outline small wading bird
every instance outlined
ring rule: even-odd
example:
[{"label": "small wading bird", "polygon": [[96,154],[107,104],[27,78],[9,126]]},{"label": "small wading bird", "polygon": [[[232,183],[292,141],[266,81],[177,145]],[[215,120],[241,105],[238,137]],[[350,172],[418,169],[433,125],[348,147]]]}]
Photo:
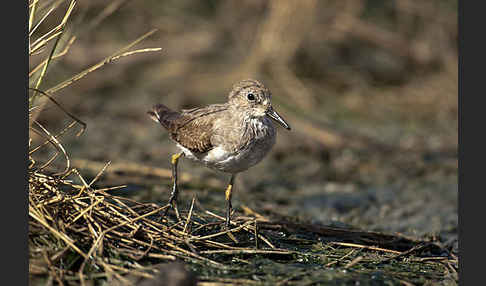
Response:
[{"label": "small wading bird", "polygon": [[[229,94],[227,102],[222,104],[213,104],[209,106],[178,111],[174,111],[161,104],[155,105],[152,110],[147,112],[151,118],[168,130],[170,137],[176,144],[180,152],[173,155],[171,160],[173,185],[168,204],[173,207],[179,219],[179,213],[177,207],[178,188],[177,181],[177,172],[178,160],[183,156],[201,163],[210,168],[231,174],[230,180],[225,192],[225,198],[227,203],[225,228],[229,227],[232,208],[231,201],[234,181],[236,174],[246,170],[261,161],[271,149],[275,142],[276,133],[271,118],[290,131],[290,127],[280,115],[272,108],[270,91],[261,83],[256,80],[248,79],[236,83]],[[168,207],[164,213],[167,214]]]}]

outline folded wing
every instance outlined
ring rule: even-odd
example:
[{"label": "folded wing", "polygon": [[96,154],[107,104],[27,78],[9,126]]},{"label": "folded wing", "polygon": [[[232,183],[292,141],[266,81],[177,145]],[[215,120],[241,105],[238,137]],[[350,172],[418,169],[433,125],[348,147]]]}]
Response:
[{"label": "folded wing", "polygon": [[214,147],[211,143],[212,127],[214,121],[212,117],[217,113],[218,113],[227,109],[224,105],[214,105],[210,107],[197,108],[186,110],[182,110],[182,112],[173,111],[164,105],[160,104],[154,106],[152,110],[148,112],[149,116],[155,121],[158,122],[169,131],[171,138],[178,143],[192,152],[201,153],[207,152]]}]

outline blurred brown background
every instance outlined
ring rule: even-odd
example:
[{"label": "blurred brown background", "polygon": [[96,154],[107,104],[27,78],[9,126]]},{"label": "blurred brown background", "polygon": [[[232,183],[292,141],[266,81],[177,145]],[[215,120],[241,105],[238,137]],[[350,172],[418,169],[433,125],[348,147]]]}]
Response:
[{"label": "blurred brown background", "polygon": [[[83,159],[97,162],[128,163],[168,168],[170,155],[176,150],[164,130],[149,119],[145,112],[153,105],[160,102],[175,109],[186,108],[224,101],[233,83],[246,78],[260,79],[273,92],[273,105],[294,129],[289,132],[279,127],[276,147],[266,159],[238,177],[234,199],[236,209],[243,205],[271,216],[285,215],[323,224],[344,224],[368,230],[396,231],[414,235],[436,235],[447,242],[457,238],[457,150],[458,133],[457,1],[422,1],[416,0],[382,1],[332,0],[326,1],[196,1],[182,0],[164,1],[81,1],[75,6],[72,23],[63,39],[78,35],[68,54],[53,63],[42,88],[47,89],[98,62],[153,28],[159,30],[135,48],[161,47],[162,51],[125,57],[105,66],[55,94],[57,101],[89,125],[86,134],[76,139],[74,135],[65,136],[63,143],[72,159]],[[193,175],[193,181],[183,183],[180,209],[187,209],[194,194],[206,209],[223,214],[224,198],[222,188],[229,178],[186,160],[181,163],[181,171]],[[170,180],[111,174],[104,176],[101,182],[108,185],[127,184],[127,189],[119,192],[144,201],[166,202],[170,186]],[[49,103],[38,119],[52,130],[61,130],[69,121],[67,117]],[[47,55],[30,57],[31,69]]]}]

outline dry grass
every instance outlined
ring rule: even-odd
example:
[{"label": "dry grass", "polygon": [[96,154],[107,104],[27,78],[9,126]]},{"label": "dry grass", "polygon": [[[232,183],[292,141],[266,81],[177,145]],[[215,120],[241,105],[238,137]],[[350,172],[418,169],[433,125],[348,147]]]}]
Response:
[{"label": "dry grass", "polygon": [[[172,261],[179,258],[202,264],[206,263],[224,270],[226,266],[205,256],[214,253],[291,254],[290,251],[276,249],[262,236],[255,232],[255,219],[238,220],[234,223],[235,227],[229,230],[219,231],[224,219],[208,212],[204,217],[192,210],[179,222],[170,221],[160,215],[167,206],[162,207],[154,204],[144,204],[122,197],[110,195],[109,191],[123,186],[101,189],[92,188],[95,179],[88,184],[74,168],[62,176],[50,176],[34,171],[29,173],[29,214],[31,219],[29,225],[32,255],[39,249],[41,254],[48,249],[46,260],[32,258],[31,264],[31,274],[49,273],[58,278],[71,279],[78,276],[80,280],[86,279],[83,272],[91,272],[84,268],[97,269],[93,273],[104,273],[108,276],[123,280],[121,275],[139,269],[139,275],[151,277],[137,261],[144,258]],[[226,235],[235,239],[232,233],[246,232],[246,235],[256,235],[273,249],[263,250],[244,247],[234,247],[217,241],[219,237]],[[60,262],[74,256],[76,257],[69,267],[62,267]],[[83,184],[77,185],[66,178],[73,176]],[[121,263],[129,267],[120,267]],[[119,261],[122,256],[124,261]]]},{"label": "dry grass", "polygon": [[[181,222],[172,217],[163,217],[162,213],[167,206],[141,203],[121,196],[110,195],[110,191],[124,187],[120,186],[98,189],[92,186],[103,173],[103,167],[98,176],[88,183],[75,169],[70,169],[66,174],[51,176],[34,171],[29,172],[29,227],[30,271],[31,277],[47,277],[56,281],[61,285],[76,281],[82,285],[94,279],[106,279],[110,283],[115,282],[131,286],[131,281],[126,278],[127,273],[132,277],[152,278],[157,274],[157,263],[181,260],[221,271],[238,269],[234,259],[249,263],[240,257],[257,256],[288,258],[296,257],[323,256],[295,249],[295,246],[309,244],[310,241],[296,239],[292,248],[280,248],[275,246],[288,241],[285,235],[280,238],[267,236],[274,232],[290,234],[305,233],[325,237],[329,249],[341,247],[359,249],[359,256],[350,256],[351,252],[335,256],[330,249],[325,252],[330,260],[325,267],[340,265],[346,269],[358,264],[365,256],[367,262],[384,263],[409,256],[428,247],[431,254],[420,257],[420,262],[433,261],[457,265],[457,256],[439,256],[432,254],[445,250],[437,244],[396,235],[295,223],[287,221],[272,221],[250,209],[244,208],[251,216],[239,215],[232,222],[231,229],[223,230],[224,218],[209,211],[197,210],[194,198],[188,212],[181,213]],[[241,279],[210,277],[198,277],[203,281],[243,283]],[[72,183],[79,180],[81,184]]]}]

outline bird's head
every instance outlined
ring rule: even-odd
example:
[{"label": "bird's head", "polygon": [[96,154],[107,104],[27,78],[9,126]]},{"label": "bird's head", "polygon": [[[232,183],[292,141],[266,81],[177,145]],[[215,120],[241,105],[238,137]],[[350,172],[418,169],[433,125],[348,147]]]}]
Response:
[{"label": "bird's head", "polygon": [[259,81],[251,79],[247,79],[239,82],[234,85],[229,95],[228,101],[230,105],[249,113],[253,117],[260,117],[267,116],[274,120],[289,131],[290,127],[287,123],[273,108],[271,102],[271,92]]}]

